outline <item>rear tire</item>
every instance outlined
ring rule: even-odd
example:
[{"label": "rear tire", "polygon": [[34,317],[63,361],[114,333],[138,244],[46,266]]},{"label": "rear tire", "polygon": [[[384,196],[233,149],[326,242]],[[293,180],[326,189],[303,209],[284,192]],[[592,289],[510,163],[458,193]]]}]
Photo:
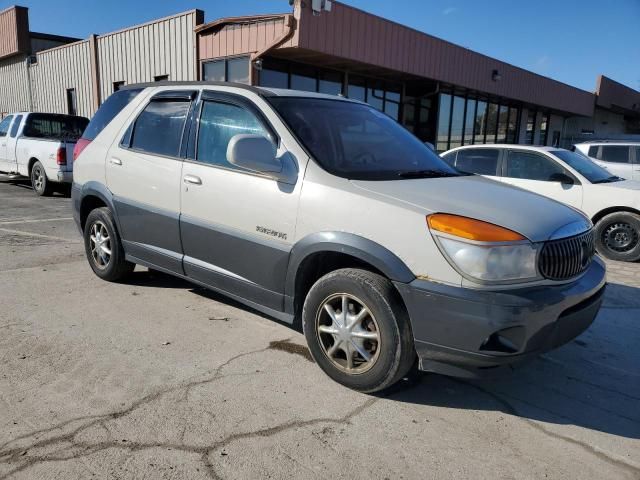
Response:
[{"label": "rear tire", "polygon": [[596,248],[599,254],[609,259],[618,261],[633,262],[640,260],[640,215],[628,212],[615,212],[607,215],[598,221],[595,227],[596,241]]},{"label": "rear tire", "polygon": [[111,211],[106,206],[92,210],[89,214],[85,223],[84,234],[85,252],[90,265],[96,275],[106,281],[115,282],[123,279],[134,270],[135,264],[126,261],[122,243],[116,228]]},{"label": "rear tire", "polygon": [[52,192],[52,185],[46,176],[46,172],[43,166],[40,161],[36,161],[32,167],[30,177],[32,186],[35,192],[39,196],[50,196]]},{"label": "rear tire", "polygon": [[311,288],[305,300],[302,316],[303,330],[312,356],[323,371],[335,381],[349,388],[366,393],[378,392],[390,387],[408,374],[414,363],[416,357],[408,315],[395,289],[389,280],[375,273],[358,269],[340,269],[323,276]]}]

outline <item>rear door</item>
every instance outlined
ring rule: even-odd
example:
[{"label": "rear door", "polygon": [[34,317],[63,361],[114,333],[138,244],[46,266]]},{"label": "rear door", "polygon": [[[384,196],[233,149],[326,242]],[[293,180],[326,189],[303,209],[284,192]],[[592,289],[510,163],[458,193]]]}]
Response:
[{"label": "rear door", "polygon": [[182,252],[179,228],[181,172],[183,151],[182,144],[186,121],[197,92],[193,90],[165,90],[156,94],[147,102],[143,102],[123,137],[110,148],[106,164],[107,184],[114,196],[114,201],[126,252],[139,260],[170,271],[182,273]]},{"label": "rear door", "polygon": [[278,154],[283,155],[285,148],[268,119],[249,99],[235,94],[204,91],[193,124],[193,151],[189,153],[183,167],[182,201],[180,225],[184,252],[184,270],[188,276],[218,289],[264,305],[275,310],[282,310],[287,263],[294,235],[301,175],[295,185],[284,184],[266,176],[236,167],[227,161],[227,148],[232,137],[238,134],[261,134],[278,146]]},{"label": "rear door", "polygon": [[[502,170],[502,182],[510,184],[534,192],[580,209],[582,208],[583,188],[578,179],[562,165],[555,160],[539,152],[510,149],[505,151]],[[574,183],[566,182],[570,178]]]},{"label": "rear door", "polygon": [[8,157],[8,151],[7,146],[9,135],[10,130],[13,118],[13,116],[9,115],[3,119],[0,123],[0,172],[10,172],[10,163]]},{"label": "rear door", "polygon": [[633,179],[633,166],[631,162],[631,147],[628,145],[601,145],[599,151],[598,156],[599,164],[603,166],[614,175],[615,175],[628,179]]}]

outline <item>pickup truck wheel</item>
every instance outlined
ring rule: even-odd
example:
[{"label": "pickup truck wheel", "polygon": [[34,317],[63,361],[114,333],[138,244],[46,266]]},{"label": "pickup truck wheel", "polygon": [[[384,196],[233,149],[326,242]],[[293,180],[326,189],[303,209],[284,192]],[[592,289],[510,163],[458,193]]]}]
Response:
[{"label": "pickup truck wheel", "polygon": [[52,187],[51,182],[49,182],[44,168],[42,164],[38,161],[36,161],[33,166],[31,172],[31,180],[32,186],[37,195],[42,196],[47,196],[51,195],[52,191]]},{"label": "pickup truck wheel", "polygon": [[598,253],[607,258],[613,260],[631,262],[640,260],[640,215],[628,212],[614,212],[604,217],[598,221],[595,227],[596,239],[596,246]]},{"label": "pickup truck wheel", "polygon": [[125,254],[110,210],[104,206],[91,211],[87,218],[84,231],[85,252],[90,265],[96,275],[105,280],[114,282],[122,279],[133,271],[135,265],[125,260]]},{"label": "pickup truck wheel", "polygon": [[378,392],[391,386],[406,375],[414,364],[415,352],[407,313],[390,281],[380,275],[360,269],[341,269],[330,273],[319,279],[311,288],[305,300],[302,316],[304,333],[312,356],[325,373],[339,383],[355,390],[368,393]]}]

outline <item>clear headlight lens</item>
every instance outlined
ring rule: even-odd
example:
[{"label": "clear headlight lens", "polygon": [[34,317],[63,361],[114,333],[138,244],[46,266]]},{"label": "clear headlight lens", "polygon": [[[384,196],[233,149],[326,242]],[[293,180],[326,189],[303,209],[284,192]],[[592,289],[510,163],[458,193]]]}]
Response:
[{"label": "clear headlight lens", "polygon": [[536,260],[537,251],[532,244],[502,245],[478,245],[439,236],[439,243],[449,259],[466,275],[475,279],[487,282],[500,282],[504,281],[533,279],[537,277]]},{"label": "clear headlight lens", "polygon": [[427,216],[427,223],[441,250],[452,265],[464,275],[478,281],[491,283],[532,280],[538,277],[536,261],[537,257],[537,248],[523,236],[518,233],[497,225],[470,218],[447,214],[438,214]]}]

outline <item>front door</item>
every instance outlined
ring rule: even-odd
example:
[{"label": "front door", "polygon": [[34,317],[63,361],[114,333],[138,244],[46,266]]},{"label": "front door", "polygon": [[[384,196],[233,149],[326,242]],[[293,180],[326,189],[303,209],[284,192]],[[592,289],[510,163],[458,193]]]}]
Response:
[{"label": "front door", "polygon": [[217,289],[266,306],[277,311],[282,311],[285,279],[289,254],[295,234],[295,225],[301,178],[299,174],[296,185],[284,184],[266,176],[241,169],[228,162],[226,152],[231,138],[238,134],[261,134],[279,146],[278,154],[282,155],[286,150],[271,124],[259,110],[245,97],[231,94],[203,92],[196,120],[197,132],[193,137],[194,147],[189,159],[184,162],[182,176],[180,229],[184,254],[184,268],[186,275]]},{"label": "front door", "polygon": [[17,155],[17,144],[19,131],[23,120],[23,115],[16,115],[10,129],[9,134],[6,138],[6,146],[5,157],[7,164],[7,168],[9,172],[18,172]]},{"label": "front door", "polygon": [[635,180],[640,181],[640,146],[636,146],[632,148],[634,154],[633,175],[633,180]]},{"label": "front door", "polygon": [[[566,171],[563,166],[551,158],[540,153],[520,150],[506,150],[501,181],[534,192],[580,209],[582,208],[583,188],[570,172]],[[574,183],[568,182],[570,177]]]},{"label": "front door", "polygon": [[122,140],[111,148],[106,163],[107,184],[114,196],[114,201],[125,251],[141,263],[146,263],[175,272],[182,273],[182,253],[179,230],[182,137],[195,91],[163,91],[157,94],[136,113],[136,119],[123,135]]}]

